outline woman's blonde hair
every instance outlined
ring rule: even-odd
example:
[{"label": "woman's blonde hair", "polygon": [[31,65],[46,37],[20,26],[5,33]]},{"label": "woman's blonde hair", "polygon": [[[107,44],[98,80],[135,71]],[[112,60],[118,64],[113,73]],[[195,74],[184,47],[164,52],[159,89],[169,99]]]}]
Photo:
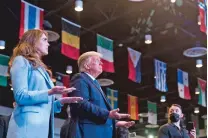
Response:
[{"label": "woman's blonde hair", "polygon": [[48,68],[43,62],[40,57],[39,57],[37,53],[38,53],[36,46],[40,39],[43,33],[44,34],[48,37],[48,33],[42,30],[36,29],[32,29],[34,30],[30,30],[24,33],[16,47],[13,50],[13,54],[9,62],[9,72],[15,57],[18,56],[22,56],[31,62],[34,68],[41,67],[45,68],[46,70],[52,78],[52,73]]}]

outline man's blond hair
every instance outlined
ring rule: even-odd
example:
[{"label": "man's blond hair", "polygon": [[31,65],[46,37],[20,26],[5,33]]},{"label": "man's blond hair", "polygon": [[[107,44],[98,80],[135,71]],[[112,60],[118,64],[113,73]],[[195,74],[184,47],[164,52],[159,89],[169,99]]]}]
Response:
[{"label": "man's blond hair", "polygon": [[90,52],[86,52],[81,55],[78,59],[77,63],[78,63],[79,70],[80,72],[84,71],[84,64],[89,58],[90,57],[95,56],[102,57],[102,54],[99,53],[94,51],[88,51]]}]

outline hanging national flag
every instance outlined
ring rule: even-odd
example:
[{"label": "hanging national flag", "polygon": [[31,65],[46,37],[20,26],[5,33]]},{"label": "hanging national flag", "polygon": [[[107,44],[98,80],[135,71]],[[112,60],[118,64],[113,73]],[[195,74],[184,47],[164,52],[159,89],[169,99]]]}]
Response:
[{"label": "hanging national flag", "polygon": [[110,103],[112,108],[115,109],[119,108],[118,107],[118,92],[119,91],[115,90],[109,88],[106,88],[107,93],[106,94],[108,99]]},{"label": "hanging national flag", "polygon": [[62,42],[61,53],[66,56],[75,60],[77,60],[79,58],[80,52],[80,30],[81,26],[71,22],[63,18],[62,19]]},{"label": "hanging national flag", "polygon": [[178,83],[178,87],[179,97],[185,99],[189,100],[191,99],[189,87],[188,73],[183,71],[179,69],[177,69]]},{"label": "hanging national flag", "polygon": [[157,89],[163,92],[167,92],[168,91],[166,77],[167,66],[166,63],[163,62],[156,59],[154,60],[155,64],[155,85],[156,89]]},{"label": "hanging national flag", "polygon": [[157,104],[153,102],[148,101],[148,123],[153,124],[157,124]]},{"label": "hanging national flag", "polygon": [[[64,87],[69,88],[70,84],[70,76],[68,75],[63,74],[58,72],[56,72],[56,86],[66,86]],[[67,94],[65,94],[61,96],[66,97],[67,97]]]},{"label": "hanging national flag", "polygon": [[97,52],[101,53],[103,55],[102,59],[103,65],[103,71],[109,72],[113,73],[114,71],[114,66],[113,51],[113,40],[110,39],[105,37],[98,34],[97,35]]},{"label": "hanging national flag", "polygon": [[139,83],[141,83],[141,53],[130,48],[128,48],[128,60],[129,70],[129,74],[128,78],[133,81]]},{"label": "hanging national flag", "polygon": [[7,85],[7,81],[8,71],[8,67],[9,57],[5,55],[0,54],[0,86],[2,86],[6,87]]},{"label": "hanging national flag", "polygon": [[128,114],[130,114],[130,119],[137,120],[139,120],[138,113],[138,98],[135,96],[129,95],[128,93]]},{"label": "hanging national flag", "polygon": [[20,39],[22,35],[27,31],[31,29],[42,29],[43,27],[42,28],[43,24],[43,22],[44,16],[43,18],[44,13],[44,9],[42,9],[36,6],[22,0],[21,1],[21,10],[20,17],[21,15],[20,20],[20,28],[19,37]]},{"label": "hanging national flag", "polygon": [[202,32],[207,33],[207,1],[205,0],[199,0],[199,4],[198,5],[199,9],[200,23],[201,21],[200,29]]},{"label": "hanging national flag", "polygon": [[207,83],[205,80],[198,78],[198,86],[200,94],[199,95],[198,104],[199,104],[204,107],[207,107],[207,102],[205,101],[207,101],[206,97],[207,97],[206,87]]},{"label": "hanging national flag", "polygon": [[195,129],[196,129],[196,135],[198,138],[199,134],[199,119],[197,115],[195,115],[191,114],[191,120],[193,121]]}]

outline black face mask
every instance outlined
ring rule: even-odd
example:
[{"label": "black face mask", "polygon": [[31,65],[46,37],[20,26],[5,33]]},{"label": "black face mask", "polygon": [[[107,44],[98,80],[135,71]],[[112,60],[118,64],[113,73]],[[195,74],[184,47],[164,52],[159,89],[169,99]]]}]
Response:
[{"label": "black face mask", "polygon": [[174,113],[172,113],[171,112],[170,117],[171,122],[178,122],[180,118],[178,114]]}]

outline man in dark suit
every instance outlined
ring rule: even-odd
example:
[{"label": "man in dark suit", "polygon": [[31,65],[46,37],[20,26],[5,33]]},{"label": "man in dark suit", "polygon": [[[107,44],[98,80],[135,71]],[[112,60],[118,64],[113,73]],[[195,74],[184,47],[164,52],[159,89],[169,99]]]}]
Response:
[{"label": "man in dark suit", "polygon": [[[102,72],[102,63],[100,57],[103,56],[99,53],[92,51],[83,54],[79,57],[78,61],[78,65],[80,73],[76,74],[71,81],[71,86],[77,89],[68,95],[71,96],[78,96],[83,97],[83,101],[76,103],[70,104],[71,115],[71,119],[69,125],[69,134],[67,138],[111,138],[115,137],[115,127],[129,127],[135,124],[133,121],[128,122],[122,121],[115,122],[115,119],[129,118],[131,116],[128,114],[123,114],[119,113],[119,109],[112,109],[108,101],[99,84],[96,79]],[[63,138],[65,137],[60,137]]]},{"label": "man in dark suit", "polygon": [[0,138],[6,138],[8,127],[8,125],[11,115],[9,116],[0,116]]}]

